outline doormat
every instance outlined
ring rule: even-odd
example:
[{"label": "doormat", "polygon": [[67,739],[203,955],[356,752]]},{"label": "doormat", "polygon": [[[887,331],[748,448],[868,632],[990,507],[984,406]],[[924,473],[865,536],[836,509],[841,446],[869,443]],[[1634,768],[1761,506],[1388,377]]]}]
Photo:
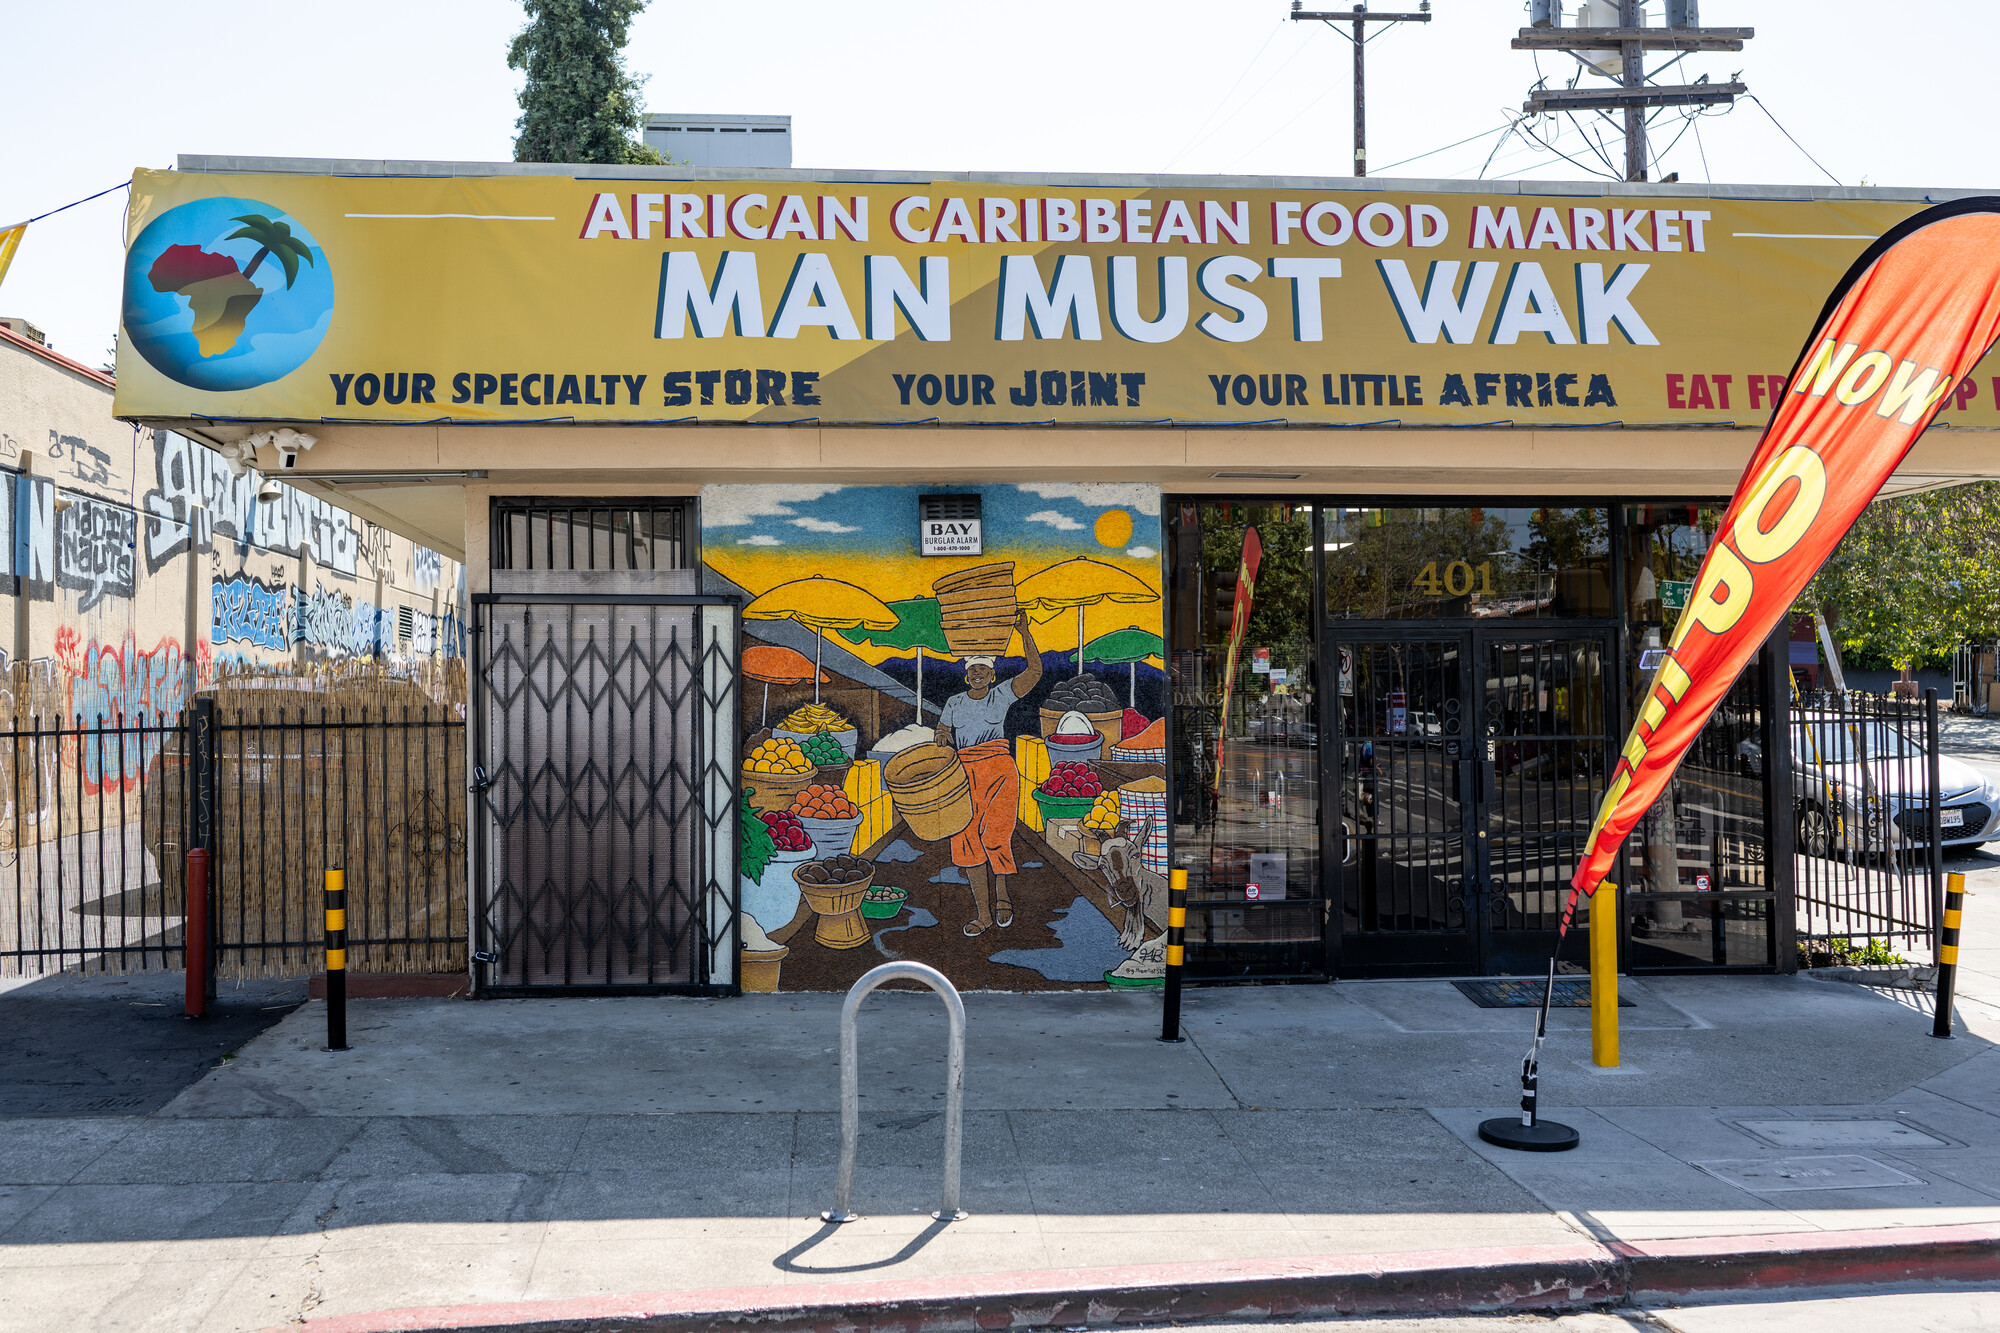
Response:
[{"label": "doormat", "polygon": [[[1498,978],[1472,981],[1453,981],[1453,986],[1482,1009],[1511,1007],[1534,1008],[1540,1005],[1546,984],[1546,978]],[[1590,1008],[1590,983],[1585,979],[1560,979],[1556,981],[1551,1002],[1553,1008]],[[1620,995],[1619,1008],[1636,1007],[1633,1001]]]}]

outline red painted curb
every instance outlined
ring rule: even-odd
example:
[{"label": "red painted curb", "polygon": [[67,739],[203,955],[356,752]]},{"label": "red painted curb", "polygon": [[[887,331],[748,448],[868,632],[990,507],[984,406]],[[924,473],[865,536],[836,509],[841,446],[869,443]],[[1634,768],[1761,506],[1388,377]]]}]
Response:
[{"label": "red painted curb", "polygon": [[1605,1306],[1641,1296],[1930,1280],[1963,1281],[2000,1277],[2000,1225],[1972,1224],[1650,1242],[1488,1248],[1406,1253],[1160,1264],[790,1286],[698,1290],[417,1308],[307,1320],[308,1333],[559,1333],[690,1333],[733,1328],[772,1333],[951,1333],[1127,1324],[1461,1311],[1533,1311]]}]

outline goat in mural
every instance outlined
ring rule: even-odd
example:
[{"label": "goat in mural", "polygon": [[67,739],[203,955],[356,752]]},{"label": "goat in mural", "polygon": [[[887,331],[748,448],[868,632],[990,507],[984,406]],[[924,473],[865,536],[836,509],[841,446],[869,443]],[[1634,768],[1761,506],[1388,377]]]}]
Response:
[{"label": "goat in mural", "polygon": [[1163,919],[1167,902],[1168,883],[1165,876],[1146,867],[1140,855],[1154,824],[1150,816],[1133,834],[1104,840],[1097,855],[1082,851],[1072,852],[1071,861],[1080,868],[1104,876],[1110,901],[1125,912],[1119,931],[1119,943],[1124,949],[1137,951],[1145,941],[1148,915]]}]

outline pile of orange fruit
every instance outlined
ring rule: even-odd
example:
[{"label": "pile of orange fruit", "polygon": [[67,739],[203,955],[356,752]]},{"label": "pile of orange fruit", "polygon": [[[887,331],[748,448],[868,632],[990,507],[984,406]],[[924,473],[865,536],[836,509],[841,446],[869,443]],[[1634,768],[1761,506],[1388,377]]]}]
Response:
[{"label": "pile of orange fruit", "polygon": [[814,783],[803,789],[789,807],[789,812],[799,818],[842,819],[856,817],[860,812],[840,788],[824,784]]}]

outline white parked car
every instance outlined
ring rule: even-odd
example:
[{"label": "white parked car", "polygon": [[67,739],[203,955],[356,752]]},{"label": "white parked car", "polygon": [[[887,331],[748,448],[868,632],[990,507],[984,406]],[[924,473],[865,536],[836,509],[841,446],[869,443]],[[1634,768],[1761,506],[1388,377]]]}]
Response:
[{"label": "white parked car", "polygon": [[[1927,756],[1922,746],[1881,721],[1809,715],[1793,731],[1799,850],[1821,857],[1906,850],[1928,846],[1929,794]],[[1938,760],[1941,795],[1940,825],[1944,847],[1969,847],[2000,837],[2000,784],[1959,760],[1943,754]]]}]

